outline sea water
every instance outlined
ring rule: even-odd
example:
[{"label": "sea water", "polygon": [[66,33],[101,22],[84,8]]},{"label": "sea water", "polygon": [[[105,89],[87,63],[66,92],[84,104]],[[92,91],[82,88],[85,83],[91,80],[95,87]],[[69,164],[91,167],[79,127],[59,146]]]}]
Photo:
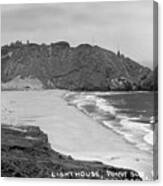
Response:
[{"label": "sea water", "polygon": [[78,109],[94,119],[95,120],[100,123],[105,127],[112,130],[119,135],[123,136],[124,139],[129,143],[133,144],[135,147],[153,154],[153,134],[154,128],[157,124],[157,105],[156,101],[157,93],[151,92],[74,92],[71,93],[68,93],[65,97],[69,104],[76,106]]},{"label": "sea water", "polygon": [[[35,125],[40,127],[44,132],[48,134],[49,142],[55,150],[64,154],[71,154],[73,158],[87,160],[97,160],[107,164],[119,167],[129,168],[138,171],[144,180],[152,180],[154,167],[153,162],[153,134],[154,128],[157,129],[157,105],[155,101],[154,93],[150,92],[73,92],[62,90],[43,90],[41,91],[2,91],[1,118],[1,123],[15,125]],[[129,149],[127,149],[123,152],[123,147],[115,147],[121,150],[112,153],[109,146],[112,142],[110,136],[106,136],[114,133],[113,132],[117,134],[119,144],[123,137],[129,145]],[[75,111],[75,109],[67,106],[67,104],[74,106],[88,116],[88,120],[79,112]],[[90,139],[92,130],[93,132],[93,140]],[[99,148],[96,148],[98,140],[100,141],[98,144]],[[88,122],[92,119],[97,122]],[[80,122],[79,121],[81,118],[85,123]],[[78,122],[81,123],[79,125],[75,124]],[[87,127],[87,121],[89,124]],[[98,132],[97,128],[100,129]]]}]

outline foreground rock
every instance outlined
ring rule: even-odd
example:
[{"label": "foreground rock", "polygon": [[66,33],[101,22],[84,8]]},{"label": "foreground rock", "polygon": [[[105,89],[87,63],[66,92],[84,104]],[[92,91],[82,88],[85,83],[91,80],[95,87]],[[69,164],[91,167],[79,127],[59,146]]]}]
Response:
[{"label": "foreground rock", "polygon": [[105,165],[99,162],[94,162],[74,160],[71,156],[66,156],[57,152],[50,147],[48,140],[47,135],[42,132],[38,127],[30,126],[20,126],[18,127],[6,125],[2,125],[1,136],[2,141],[1,150],[1,173],[2,177],[29,177],[40,178],[44,177],[53,178],[53,177],[58,178],[91,179],[98,179],[121,180],[143,180],[139,177],[138,173],[132,170],[113,167],[111,166]]},{"label": "foreground rock", "polygon": [[[149,68],[142,66],[128,57],[126,57],[119,52],[116,54],[113,52],[102,48],[98,46],[92,46],[88,44],[82,44],[76,47],[72,47],[66,42],[51,43],[49,46],[44,44],[40,45],[32,43],[24,44],[18,41],[18,42],[3,46],[1,49],[1,71],[2,89],[29,89],[50,88],[60,88],[72,90],[102,91],[113,90],[153,90],[154,86],[153,77],[153,72]],[[39,87],[34,83],[38,81]]]}]

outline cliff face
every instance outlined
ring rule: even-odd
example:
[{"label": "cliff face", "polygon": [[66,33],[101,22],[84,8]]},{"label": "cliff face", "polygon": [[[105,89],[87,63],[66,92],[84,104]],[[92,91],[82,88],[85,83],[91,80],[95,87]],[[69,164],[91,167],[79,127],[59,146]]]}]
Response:
[{"label": "cliff face", "polygon": [[9,46],[3,46],[1,49],[2,58],[1,56],[1,75],[2,83],[7,83],[18,77],[22,79],[29,78],[33,79],[37,79],[42,82],[43,88],[60,88],[72,90],[99,90],[103,91],[108,90],[153,90],[153,74],[151,70],[147,68],[142,66],[130,59],[125,57],[119,53],[117,54],[99,47],[86,44],[82,44],[74,48],[70,46],[67,42],[59,42],[48,45],[26,44],[16,43]]},{"label": "cliff face", "polygon": [[41,131],[38,127],[34,126],[20,126],[2,125],[1,128],[2,141],[1,142],[1,173],[2,177],[17,177],[40,178],[56,178],[91,179],[98,179],[121,180],[142,180],[138,173],[133,170],[115,167],[103,164],[104,163],[93,161],[82,161],[73,159],[71,156],[67,156],[53,150],[48,142],[47,135]]}]

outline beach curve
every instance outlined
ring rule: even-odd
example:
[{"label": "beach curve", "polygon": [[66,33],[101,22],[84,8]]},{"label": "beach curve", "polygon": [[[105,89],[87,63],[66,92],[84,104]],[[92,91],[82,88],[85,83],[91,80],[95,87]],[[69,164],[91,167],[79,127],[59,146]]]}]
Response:
[{"label": "beach curve", "polygon": [[151,174],[152,167],[151,163],[152,159],[148,154],[139,150],[135,148],[130,144],[126,143],[126,142],[122,137],[107,129],[90,118],[77,110],[75,107],[69,106],[63,97],[66,91],[60,90],[49,90],[40,92],[38,91],[31,91],[25,92],[17,91],[7,92],[5,95],[2,91],[2,105],[5,105],[6,109],[12,109],[13,112],[16,118],[17,124],[21,124],[25,125],[28,123],[38,126],[44,131],[48,134],[48,137],[52,147],[65,154],[69,154],[73,157],[77,159],[92,160],[99,160],[105,163],[116,166],[127,168],[131,168],[139,172],[141,176],[145,179],[152,179],[152,172]]}]

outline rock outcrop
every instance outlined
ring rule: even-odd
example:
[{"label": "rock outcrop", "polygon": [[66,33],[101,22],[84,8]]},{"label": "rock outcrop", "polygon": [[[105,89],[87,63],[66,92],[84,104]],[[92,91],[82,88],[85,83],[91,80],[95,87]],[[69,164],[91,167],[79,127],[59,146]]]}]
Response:
[{"label": "rock outcrop", "polygon": [[2,125],[1,128],[1,177],[17,177],[40,178],[63,178],[86,179],[98,179],[121,180],[142,180],[138,173],[136,171],[128,169],[114,167],[112,166],[102,164],[104,163],[93,161],[85,161],[75,160],[70,156],[66,156],[52,149],[48,141],[47,135],[40,130],[39,127],[33,126],[20,126]]},{"label": "rock outcrop", "polygon": [[76,47],[70,47],[69,43],[63,41],[56,43],[52,43],[49,45],[44,44],[40,45],[32,43],[23,44],[20,42],[13,43],[10,45],[3,46],[1,49],[2,58],[1,56],[1,79],[3,84],[9,82],[18,77],[22,78],[20,79],[29,78],[38,79],[42,84],[43,88],[59,88],[73,90],[89,90],[87,91],[96,90],[104,91],[111,90],[152,90],[154,86],[153,83],[153,73],[148,67],[144,67],[127,57],[126,57],[118,52],[116,55],[114,52],[101,48],[97,46],[92,46],[88,44],[82,44]]}]

